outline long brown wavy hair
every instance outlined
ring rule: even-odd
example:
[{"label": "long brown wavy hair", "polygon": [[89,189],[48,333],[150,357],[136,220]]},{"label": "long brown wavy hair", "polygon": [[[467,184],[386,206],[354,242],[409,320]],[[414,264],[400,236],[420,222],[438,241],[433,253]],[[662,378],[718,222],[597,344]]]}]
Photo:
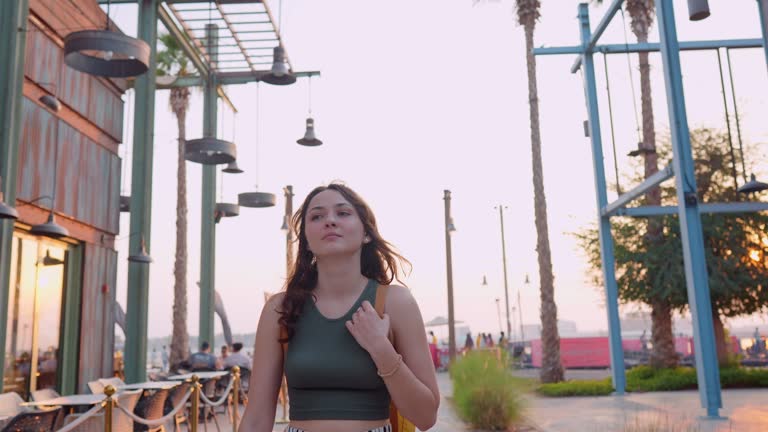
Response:
[{"label": "long brown wavy hair", "polygon": [[347,186],[339,183],[332,183],[326,186],[320,186],[311,191],[291,220],[291,227],[297,235],[298,243],[297,255],[285,286],[285,295],[282,300],[281,307],[277,312],[280,314],[279,323],[288,333],[281,335],[280,342],[285,343],[293,337],[296,324],[306,302],[311,299],[318,280],[317,264],[313,261],[313,253],[309,250],[305,230],[305,219],[311,200],[318,194],[326,190],[332,190],[341,194],[354,208],[364,228],[364,233],[372,240],[362,245],[361,260],[361,271],[362,275],[383,285],[391,284],[395,280],[404,285],[399,276],[405,273],[402,268],[404,264],[411,268],[411,263],[395,251],[393,246],[382,238],[378,230],[375,217],[371,209],[359,195]]}]

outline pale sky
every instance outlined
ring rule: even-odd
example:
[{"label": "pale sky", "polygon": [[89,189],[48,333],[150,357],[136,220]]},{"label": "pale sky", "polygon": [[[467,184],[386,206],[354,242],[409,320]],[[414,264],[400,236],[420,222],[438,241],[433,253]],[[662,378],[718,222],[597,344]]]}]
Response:
[{"label": "pale sky", "polygon": [[[452,238],[455,314],[476,332],[499,332],[495,298],[504,298],[498,204],[509,206],[505,213],[510,304],[521,290],[524,323],[539,322],[538,276],[533,213],[527,85],[523,30],[516,23],[513,0],[483,2],[473,7],[473,0],[361,2],[286,0],[282,6],[284,41],[296,71],[320,70],[323,76],[312,80],[314,119],[322,147],[306,148],[294,142],[303,135],[307,106],[307,79],[286,87],[260,85],[261,117],[256,142],[256,84],[233,86],[226,90],[239,111],[234,138],[230,109],[220,109],[218,136],[236,141],[242,175],[225,174],[224,201],[236,203],[237,193],[258,189],[278,195],[277,206],[266,209],[241,208],[240,217],[224,219],[217,227],[216,282],[235,332],[254,332],[265,291],[278,291],[285,279],[282,187],[293,184],[295,209],[313,187],[339,179],[358,191],[375,211],[382,234],[413,263],[413,271],[405,280],[418,302],[425,320],[447,314],[443,189],[452,190],[452,213],[457,229]],[[585,257],[570,234],[596,221],[591,150],[581,125],[586,115],[580,74],[570,74],[573,55],[538,57],[538,77],[545,184],[559,319],[575,321],[581,331],[606,329],[601,289],[590,282]],[[168,107],[168,91],[157,91],[156,102],[150,284],[149,337],[171,334],[176,189],[176,122]],[[762,49],[732,51],[742,133],[748,145],[758,145],[756,171],[763,174],[768,125],[763,119],[768,105],[768,78]],[[679,40],[760,38],[756,2],[711,2],[712,17],[697,23],[688,22],[684,1],[676,1]],[[725,127],[714,51],[682,54],[690,126]],[[630,169],[627,154],[637,143],[626,55],[609,57],[620,171]],[[198,332],[201,168],[188,162],[189,241],[189,332]],[[578,45],[579,39],[576,1],[544,1],[535,45]],[[668,125],[660,56],[652,53],[655,114],[658,134],[664,133]],[[608,181],[614,179],[602,56],[596,58]],[[186,134],[189,139],[202,136],[202,95],[197,91],[192,97]],[[113,6],[113,17],[126,33],[136,35],[136,6]],[[128,238],[119,241],[118,299],[125,307]],[[617,15],[601,43],[624,43],[621,16]],[[590,8],[593,28],[603,15],[604,6]],[[634,55],[631,59],[639,111],[639,76]],[[128,214],[121,215],[121,237],[129,232]],[[531,286],[523,286],[524,274],[531,274]],[[765,314],[748,321],[765,323]],[[654,25],[651,41],[659,39]],[[269,4],[277,14],[278,1]],[[485,274],[489,286],[480,286]]]}]

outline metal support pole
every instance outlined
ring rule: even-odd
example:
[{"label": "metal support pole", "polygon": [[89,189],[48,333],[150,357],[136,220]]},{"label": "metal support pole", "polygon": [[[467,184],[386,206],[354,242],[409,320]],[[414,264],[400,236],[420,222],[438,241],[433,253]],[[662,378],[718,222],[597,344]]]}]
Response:
[{"label": "metal support pole", "polygon": [[199,382],[199,378],[197,375],[193,375],[191,381],[191,386],[192,390],[191,397],[191,411],[190,413],[191,419],[189,419],[190,425],[190,432],[197,432],[198,428],[199,418],[199,412],[200,394],[201,386]]},{"label": "metal support pole", "polygon": [[766,60],[766,64],[768,67],[768,0],[757,0],[759,12],[762,36],[763,46],[765,53]]},{"label": "metal support pole", "polygon": [[111,385],[107,385],[104,389],[104,393],[107,398],[105,406],[105,413],[104,417],[105,427],[105,432],[112,432],[113,415],[113,411],[115,403],[113,396],[116,392],[116,388]]},{"label": "metal support pole", "polygon": [[[589,135],[591,140],[597,203],[597,212],[599,220],[599,238],[601,246],[601,256],[606,295],[606,304],[608,324],[612,375],[612,381],[616,394],[621,395],[625,393],[626,383],[623,350],[621,339],[621,327],[618,309],[618,291],[615,273],[614,247],[609,217],[602,214],[602,210],[607,204],[607,195],[598,104],[593,54],[587,50],[582,56],[582,64],[584,68],[584,77],[585,95],[589,120]],[[586,47],[592,38],[589,19],[588,6],[585,2],[578,5],[579,18],[581,27],[581,42]]]},{"label": "metal support pole", "polygon": [[232,406],[233,404],[232,420],[233,432],[238,432],[239,410],[239,402],[240,380],[240,370],[239,366],[233,366],[231,373],[232,373],[233,385]]},{"label": "metal support pole", "polygon": [[[214,347],[214,315],[215,293],[215,222],[214,218],[216,201],[216,165],[203,165],[201,232],[200,299],[199,308],[199,342],[207,341]],[[217,98],[216,77],[214,73],[210,73],[205,83],[204,90],[204,105],[203,136],[208,137],[215,137],[217,132]],[[206,42],[212,65],[216,62],[218,43],[218,26],[214,24],[206,24]]]},{"label": "metal support pole", "polygon": [[[17,183],[18,149],[22,122],[22,110],[26,32],[27,20],[29,9],[28,0],[0,1],[0,102],[0,164],[0,172],[2,193],[8,205],[15,207]],[[10,270],[13,236],[14,220],[4,218],[0,223],[0,323],[7,324],[8,302],[8,295],[10,288]],[[6,347],[6,331],[0,331],[0,347]],[[6,356],[0,356],[0,374],[4,374],[4,363]]]},{"label": "metal support pole", "polygon": [[455,360],[456,352],[455,329],[455,324],[453,298],[452,256],[451,253],[451,238],[452,224],[450,208],[451,198],[451,194],[450,190],[444,190],[445,214],[445,229],[446,251],[447,273],[448,318],[449,336],[449,357],[451,364]]},{"label": "metal support pole", "polygon": [[502,252],[503,266],[504,286],[505,292],[506,322],[507,334],[507,338],[511,338],[510,306],[509,308],[508,281],[507,274],[506,251],[505,237],[504,228],[503,207],[500,203],[499,206],[500,221],[501,231]]},{"label": "metal support pole", "polygon": [[678,203],[678,212],[681,228],[685,274],[689,306],[693,321],[695,357],[700,399],[708,417],[719,418],[718,409],[722,407],[718,363],[716,351],[706,262],[700,213],[698,204],[696,184],[684,95],[674,12],[672,0],[656,0],[656,6],[661,44],[661,50],[670,123],[673,152],[673,157]]},{"label": "metal support pole", "polygon": [[[139,254],[144,240],[147,251],[151,250],[151,212],[154,127],[157,8],[157,0],[141,0],[139,4],[138,27],[138,37],[147,42],[150,48],[150,65],[148,71],[136,79],[135,89],[134,138],[131,178],[130,227],[129,250],[131,254]],[[131,324],[126,327],[125,360],[126,381],[130,383],[146,381],[147,340],[149,275],[149,264],[130,262],[128,266],[128,276],[126,322]]]}]

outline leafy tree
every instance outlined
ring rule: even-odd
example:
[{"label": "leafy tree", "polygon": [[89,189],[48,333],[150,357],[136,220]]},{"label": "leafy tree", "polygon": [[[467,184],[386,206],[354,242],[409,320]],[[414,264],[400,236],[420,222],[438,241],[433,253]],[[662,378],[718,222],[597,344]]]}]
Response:
[{"label": "leafy tree", "polygon": [[[721,364],[727,362],[726,340],[722,318],[753,314],[768,309],[768,215],[764,213],[720,213],[716,214],[702,214],[702,222],[718,357]],[[620,300],[625,303],[638,302],[650,305],[658,298],[665,298],[674,310],[682,311],[687,308],[687,293],[684,272],[681,236],[678,216],[676,214],[649,218],[612,217],[612,232],[615,243],[616,274]],[[733,202],[740,198],[734,188],[729,168],[731,161],[727,136],[711,129],[698,129],[691,131],[699,202]],[[597,228],[587,228],[576,234],[588,257],[594,275],[601,275],[600,249]],[[676,205],[675,185],[670,182],[661,187],[663,205]],[[655,238],[649,235],[648,223],[647,219],[654,219],[662,228],[663,236]],[[659,144],[659,158],[670,160],[670,144],[668,138]],[[642,180],[642,173],[635,174],[635,180]]]}]

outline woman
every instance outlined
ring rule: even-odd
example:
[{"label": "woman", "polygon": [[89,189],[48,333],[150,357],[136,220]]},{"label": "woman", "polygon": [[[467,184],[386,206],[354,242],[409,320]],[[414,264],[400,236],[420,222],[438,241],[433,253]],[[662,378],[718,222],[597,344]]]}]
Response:
[{"label": "woman", "polygon": [[[250,386],[252,390],[239,432],[272,432],[282,374],[286,373],[290,406],[289,431],[338,432],[389,431],[389,407],[390,397],[402,415],[422,431],[434,426],[440,398],[419,308],[408,290],[398,285],[389,286],[382,318],[374,309],[377,285],[389,285],[398,274],[398,261],[404,261],[379,234],[374,216],[367,204],[353,191],[344,185],[335,183],[312,190],[293,218],[292,227],[298,234],[298,249],[296,261],[286,285],[286,290],[270,298],[262,311],[257,330]],[[391,329],[395,346],[387,338]]]}]

